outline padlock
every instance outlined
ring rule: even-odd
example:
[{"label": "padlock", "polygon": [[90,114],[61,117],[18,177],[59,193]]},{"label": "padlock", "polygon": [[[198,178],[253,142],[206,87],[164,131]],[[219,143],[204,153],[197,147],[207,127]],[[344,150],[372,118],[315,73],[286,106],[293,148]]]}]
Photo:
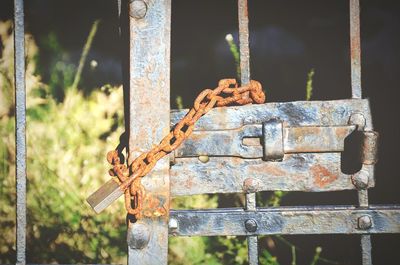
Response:
[{"label": "padlock", "polygon": [[87,201],[96,213],[99,213],[106,208],[113,202],[117,199],[122,195],[125,194],[123,190],[120,186],[116,179],[113,178],[104,184],[97,190],[87,198]]}]

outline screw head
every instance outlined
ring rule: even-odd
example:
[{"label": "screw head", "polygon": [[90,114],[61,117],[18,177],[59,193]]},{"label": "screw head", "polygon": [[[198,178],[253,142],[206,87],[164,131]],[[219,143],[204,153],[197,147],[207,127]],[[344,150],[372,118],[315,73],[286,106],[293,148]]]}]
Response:
[{"label": "screw head", "polygon": [[258,226],[256,220],[253,219],[249,219],[245,221],[245,227],[248,232],[255,232],[257,230]]},{"label": "screw head", "polygon": [[366,215],[359,217],[358,220],[358,228],[364,230],[366,230],[372,227],[372,220],[370,216]]},{"label": "screw head", "polygon": [[134,18],[139,19],[141,19],[145,17],[148,8],[146,3],[142,0],[134,0],[130,2],[129,7],[129,15]]}]

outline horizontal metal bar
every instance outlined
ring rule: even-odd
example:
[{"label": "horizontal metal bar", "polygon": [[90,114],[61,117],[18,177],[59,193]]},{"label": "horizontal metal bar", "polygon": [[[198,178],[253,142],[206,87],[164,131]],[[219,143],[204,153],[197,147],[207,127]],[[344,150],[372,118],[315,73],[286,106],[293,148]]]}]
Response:
[{"label": "horizontal metal bar", "polygon": [[[196,131],[226,130],[239,128],[247,124],[261,124],[262,122],[277,118],[283,121],[286,127],[315,126],[344,126],[348,125],[349,119],[352,114],[359,113],[365,118],[365,126],[364,130],[369,131],[373,130],[369,102],[367,99],[345,99],[347,100],[313,101],[281,102],[256,105],[225,107],[212,109],[197,122],[194,129]],[[187,110],[172,110],[171,115],[171,127],[186,115]]]},{"label": "horizontal metal bar", "polygon": [[[352,206],[316,206],[312,207],[297,207],[259,208],[256,212],[239,209],[188,210],[172,210],[170,218],[176,220],[176,224],[172,230],[170,227],[170,235],[183,236],[211,236],[244,235],[299,234],[365,234],[388,233],[400,233],[400,206],[372,206],[365,209]],[[251,219],[255,221],[257,229],[253,232],[248,231],[245,226],[246,221]]]},{"label": "horizontal metal bar", "polygon": [[[246,158],[263,158],[263,148],[261,138],[263,137],[262,124],[259,125],[246,125],[238,129],[230,130],[208,131],[195,131],[175,152],[175,157],[191,157],[203,155],[214,156],[232,156]],[[351,132],[355,130],[355,126],[336,126],[330,127],[309,126],[305,127],[295,127],[283,128],[282,134],[275,137],[283,137],[283,153],[329,152],[339,152],[344,150],[344,140]],[[247,138],[259,138],[258,142],[248,145],[243,141]],[[267,144],[264,149],[270,149],[273,147]],[[272,136],[268,139],[273,141]]]},{"label": "horizontal metal bar", "polygon": [[[275,190],[296,191],[313,191],[311,192],[346,190],[357,188],[354,183],[363,182],[363,188],[369,188],[374,187],[375,183],[373,176],[373,165],[363,165],[362,169],[356,174],[352,176],[342,173],[340,166],[340,153],[310,153],[306,154],[287,154],[281,162],[267,162],[260,159],[244,159],[232,157],[210,157],[207,163],[203,163],[197,158],[184,158],[176,159],[170,170],[171,184],[171,194],[174,196],[191,195],[209,193],[228,193],[245,192],[248,188],[245,184],[246,179],[250,179],[252,184],[249,188],[256,191],[271,191]],[[352,179],[361,180],[353,183]]]}]

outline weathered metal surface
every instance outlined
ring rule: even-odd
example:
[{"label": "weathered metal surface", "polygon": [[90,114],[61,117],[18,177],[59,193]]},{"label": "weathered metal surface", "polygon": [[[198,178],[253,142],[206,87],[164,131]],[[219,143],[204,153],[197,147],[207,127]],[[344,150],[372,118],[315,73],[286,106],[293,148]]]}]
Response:
[{"label": "weathered metal surface", "polygon": [[16,221],[16,264],[26,264],[26,189],[26,105],[25,72],[25,51],[24,28],[24,4],[23,0],[14,0],[14,39],[15,77],[15,102],[16,148]]},{"label": "weathered metal surface", "polygon": [[[202,163],[195,158],[179,158],[175,159],[175,163],[171,168],[171,194],[174,196],[191,195],[207,193],[229,193],[244,192],[244,182],[247,178],[251,178],[258,191],[271,191],[275,190],[296,191],[310,191],[314,192],[356,189],[352,181],[352,176],[341,172],[340,163],[340,153],[309,153],[307,154],[291,154],[285,155],[284,159],[280,162],[267,162],[260,159],[244,159],[232,157],[211,157],[207,163]],[[362,170],[354,175],[368,173],[369,177],[366,188],[374,187],[375,183],[373,176],[373,166],[369,165],[363,165]]]},{"label": "weathered metal surface", "polygon": [[361,235],[361,239],[362,257],[362,264],[365,265],[372,265],[372,250],[371,235]]},{"label": "weathered metal surface", "polygon": [[[258,264],[258,240],[257,236],[252,235],[247,237],[248,249],[248,256],[249,264],[254,265],[254,264]],[[255,212],[256,210],[256,193],[246,193],[246,201],[245,210],[247,211],[251,211]],[[247,219],[245,222],[245,228],[248,232],[253,233],[257,231],[258,227],[256,221],[252,219]]]},{"label": "weathered metal surface", "polygon": [[[250,81],[250,60],[249,37],[249,30],[248,5],[247,0],[238,0],[238,13],[239,31],[240,69],[240,76],[242,85],[248,84]],[[247,237],[248,245],[248,260],[250,265],[254,265],[258,264],[258,241],[257,237],[251,236]],[[255,210],[256,206],[256,198],[255,194],[251,193],[246,193],[246,210]]]},{"label": "weathered metal surface", "polygon": [[238,11],[239,33],[239,40],[240,48],[239,46],[240,58],[240,66],[241,74],[240,72],[241,82],[242,85],[249,83],[250,79],[250,60],[249,37],[249,30],[248,23],[249,25],[248,10],[248,5],[247,0],[238,0]]},{"label": "weathered metal surface", "polygon": [[86,200],[96,213],[99,213],[107,207],[113,202],[125,193],[124,192],[119,186],[119,183],[115,181],[117,180],[112,179],[111,179],[102,186],[95,192],[90,196]]},{"label": "weathered metal surface", "polygon": [[[155,0],[147,2],[147,12],[143,18],[137,19],[133,17],[129,17],[130,27],[130,101],[129,111],[130,115],[129,130],[129,161],[135,158],[140,154],[151,149],[153,144],[159,142],[163,136],[169,134],[170,108],[170,26],[171,0]],[[128,244],[128,264],[149,264],[154,265],[167,263],[168,236],[168,217],[170,200],[169,193],[169,158],[163,158],[157,164],[153,170],[141,181],[146,193],[143,203],[142,215],[145,216],[139,222],[150,231],[148,244],[139,247],[131,242],[139,242],[143,235],[139,230],[135,230],[135,225],[130,222],[128,230],[129,237]],[[165,209],[162,214],[157,214],[156,209]]]},{"label": "weathered metal surface", "polygon": [[[235,209],[191,210],[171,210],[171,218],[177,219],[177,227],[175,231],[175,235],[182,236],[199,236],[252,235],[291,234],[364,234],[387,233],[400,233],[400,210],[399,206],[371,206],[367,209],[362,209],[352,206],[315,206],[311,207],[290,207],[268,208],[258,208],[257,211],[246,211],[242,209]],[[372,219],[372,227],[365,229],[359,229],[358,224],[359,217],[368,216]],[[245,224],[248,219],[256,220],[257,228],[255,232],[249,232],[246,228]]]},{"label": "weathered metal surface", "polygon": [[364,132],[364,137],[362,151],[363,151],[362,156],[362,163],[365,164],[374,164],[377,162],[378,144],[379,133],[372,131],[366,131],[368,132]]},{"label": "weathered metal surface", "polygon": [[[372,123],[369,102],[367,99],[347,99],[343,100],[282,102],[232,107],[217,108],[212,110],[206,115],[201,118],[196,124],[194,130],[199,131],[225,130],[236,129],[248,124],[260,124],[265,121],[278,117],[283,121],[286,127],[315,126],[345,126],[349,124],[349,119],[353,113],[362,113],[365,117],[365,131],[372,130]],[[187,110],[173,110],[171,113],[171,125],[175,124],[186,114]]]},{"label": "weathered metal surface", "polygon": [[[282,159],[284,154],[297,153],[328,152],[340,152],[344,150],[344,140],[349,134],[355,130],[355,126],[345,126],[323,127],[314,126],[302,127],[293,127],[277,129],[277,125],[268,122],[263,125],[246,125],[238,129],[232,130],[206,131],[195,131],[175,152],[175,158],[188,157],[192,157],[201,155],[214,156],[232,156],[246,158],[264,158],[264,160],[278,160]],[[245,138],[258,138],[259,141],[248,145],[244,142]]]},{"label": "weathered metal surface", "polygon": [[131,0],[129,4],[129,15],[134,18],[137,19],[139,19],[144,18],[147,12],[148,7],[145,1],[141,0]]},{"label": "weathered metal surface", "polygon": [[[285,146],[287,146],[287,142],[285,145],[285,140],[288,141],[287,137],[284,141],[284,136],[293,135],[293,133],[288,132],[284,133],[283,127],[283,123],[277,119],[273,119],[262,123],[262,133],[261,142],[263,145],[263,159],[269,161],[279,161],[283,159],[285,152]],[[299,140],[303,140],[304,138],[295,137]]]},{"label": "weathered metal surface", "polygon": [[[171,192],[174,196],[207,193],[242,192],[245,179],[249,177],[254,180],[259,191],[270,190],[327,191],[353,189],[358,188],[351,182],[361,174],[368,175],[366,188],[374,186],[373,165],[363,165],[362,170],[352,176],[342,173],[340,167],[341,163],[339,151],[343,151],[343,140],[356,126],[351,118],[354,113],[362,113],[365,120],[364,130],[372,131],[372,124],[368,100],[352,100],[276,103],[268,103],[261,105],[244,106],[240,108],[230,107],[212,110],[208,115],[201,118],[195,128],[192,140],[177,153],[171,168]],[[227,155],[242,152],[242,146],[248,153],[253,152],[252,157],[262,157],[262,146],[243,146],[242,137],[261,137],[262,133],[261,125],[254,125],[279,117],[284,127],[284,144],[285,154],[292,151],[303,152],[298,154],[286,154],[280,162],[264,161],[260,159],[241,159],[234,157],[209,157],[208,163],[202,163],[194,158],[178,158],[182,154],[192,152],[192,155]],[[172,122],[181,117],[181,112],[172,111]],[[218,142],[218,138],[229,139],[225,142]],[[216,135],[217,140],[206,143]],[[332,150],[328,153],[322,153],[322,152]]]},{"label": "weathered metal surface", "polygon": [[350,0],[350,45],[351,67],[351,80],[352,94],[352,98],[362,98],[361,79],[361,52],[360,29],[360,9],[359,0]]}]

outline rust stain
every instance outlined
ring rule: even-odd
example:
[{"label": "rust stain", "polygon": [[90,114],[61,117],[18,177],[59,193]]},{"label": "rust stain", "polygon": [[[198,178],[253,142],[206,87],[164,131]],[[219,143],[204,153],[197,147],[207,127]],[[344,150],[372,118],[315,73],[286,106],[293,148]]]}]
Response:
[{"label": "rust stain", "polygon": [[285,171],[279,168],[279,166],[269,165],[267,165],[265,169],[266,172],[274,176],[282,176],[289,175]]},{"label": "rust stain", "polygon": [[336,128],[336,134],[337,138],[342,139],[344,139],[348,134],[348,128],[342,127],[340,128]]},{"label": "rust stain", "polygon": [[338,177],[337,175],[333,174],[326,168],[320,165],[315,165],[310,169],[314,178],[314,182],[318,187],[323,188],[335,181]]},{"label": "rust stain", "polygon": [[185,186],[187,189],[191,189],[193,185],[193,179],[192,177],[188,177],[186,181],[185,182]]},{"label": "rust stain", "polygon": [[289,175],[291,174],[287,172],[284,170],[280,168],[283,168],[279,165],[276,165],[270,164],[267,162],[264,163],[259,165],[255,167],[250,167],[248,170],[251,176],[252,171],[255,174],[259,174],[259,172],[262,172],[266,174],[266,175],[280,177]]}]

